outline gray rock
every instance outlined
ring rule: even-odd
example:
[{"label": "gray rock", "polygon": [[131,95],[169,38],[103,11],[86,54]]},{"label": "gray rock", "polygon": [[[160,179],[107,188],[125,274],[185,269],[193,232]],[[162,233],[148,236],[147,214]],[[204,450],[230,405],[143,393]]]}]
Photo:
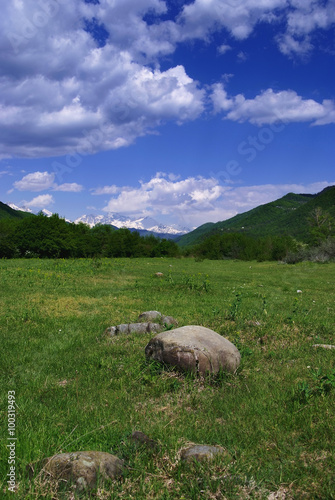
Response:
[{"label": "gray rock", "polygon": [[152,449],[156,449],[158,447],[158,443],[154,440],[147,436],[147,435],[140,431],[134,431],[131,436],[131,440],[137,444],[146,446],[147,447]]},{"label": "gray rock", "polygon": [[116,335],[116,326],[110,326],[112,327],[108,327],[105,331],[104,334],[111,337]]},{"label": "gray rock", "polygon": [[121,334],[128,334],[129,332],[129,324],[119,324],[121,325],[118,325],[117,324],[115,333],[116,335]]},{"label": "gray rock", "polygon": [[150,327],[150,323],[146,323],[132,323],[128,325],[128,332],[126,333],[147,333],[151,331]]},{"label": "gray rock", "polygon": [[165,326],[157,323],[148,323],[148,332],[155,333],[159,333],[163,331]]},{"label": "gray rock", "polygon": [[169,326],[178,326],[178,321],[171,316],[167,316],[163,315],[161,320],[162,324]]},{"label": "gray rock", "polygon": [[74,483],[79,490],[96,488],[98,476],[104,479],[114,479],[122,475],[124,464],[122,460],[108,453],[93,451],[81,451],[77,452],[58,454],[46,459],[43,470],[51,479],[55,479],[62,482],[66,481],[70,484]]},{"label": "gray rock", "polygon": [[200,326],[191,325],[178,328],[168,331],[160,333],[150,340],[145,349],[145,354],[148,359],[152,359],[178,368],[184,370],[203,374],[207,372],[215,374],[222,370],[234,373],[239,366],[241,357],[237,348],[229,341],[215,332],[207,328]]},{"label": "gray rock", "polygon": [[320,344],[316,344],[312,346],[316,348],[319,347],[327,349],[335,349],[335,346],[334,345]]},{"label": "gray rock", "polygon": [[163,314],[158,311],[147,311],[142,313],[141,313],[138,318],[139,321],[152,322],[160,322]]},{"label": "gray rock", "polygon": [[158,333],[164,331],[164,325],[157,323],[149,323],[139,323],[121,324],[116,326],[108,327],[105,331],[105,335],[112,337],[122,334],[141,333],[139,334],[150,333]]},{"label": "gray rock", "polygon": [[220,446],[198,445],[193,445],[189,447],[181,450],[181,460],[188,462],[192,462],[194,460],[199,461],[210,460],[214,459],[215,455],[222,454],[229,455],[225,449]]}]

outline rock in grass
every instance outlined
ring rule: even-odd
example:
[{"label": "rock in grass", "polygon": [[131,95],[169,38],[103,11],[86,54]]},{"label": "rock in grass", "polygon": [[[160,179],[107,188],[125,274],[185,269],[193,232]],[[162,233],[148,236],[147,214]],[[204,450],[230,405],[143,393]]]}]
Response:
[{"label": "rock in grass", "polygon": [[58,454],[46,459],[43,469],[48,475],[50,479],[69,483],[69,486],[74,483],[79,490],[90,489],[97,487],[98,477],[105,479],[114,479],[122,475],[124,464],[122,460],[115,456],[105,452],[89,451],[71,452],[70,453]]},{"label": "rock in grass", "polygon": [[335,345],[320,344],[316,344],[312,346],[315,348],[318,348],[319,347],[327,349],[335,349]]},{"label": "rock in grass", "polygon": [[178,324],[177,320],[171,316],[163,315],[161,312],[157,311],[148,311],[141,313],[138,318],[139,321],[154,322],[159,323],[165,326],[177,326]]},{"label": "rock in grass", "polygon": [[141,313],[138,318],[139,321],[150,322],[160,322],[162,318],[162,313],[158,311],[146,311],[142,313]]},{"label": "rock in grass", "polygon": [[229,341],[212,330],[201,326],[189,325],[160,333],[150,340],[145,349],[145,354],[147,358],[187,371],[204,374],[207,372],[215,374],[222,370],[234,373],[239,366],[241,357],[237,348]]},{"label": "rock in grass", "polygon": [[194,460],[198,461],[211,460],[215,458],[219,454],[224,455],[229,455],[225,449],[220,446],[198,445],[192,445],[191,447],[185,448],[181,450],[181,461],[191,462]]},{"label": "rock in grass", "polygon": [[172,326],[177,327],[178,325],[178,321],[174,318],[171,316],[167,316],[163,315],[161,321],[161,323],[165,326]]},{"label": "rock in grass", "polygon": [[131,440],[135,443],[139,445],[143,445],[149,448],[154,450],[158,447],[158,443],[156,441],[149,437],[147,435],[140,431],[134,431],[131,436]]},{"label": "rock in grass", "polygon": [[174,318],[170,316],[166,316],[162,315],[159,311],[147,311],[140,314],[138,318],[139,322],[137,323],[132,323],[122,324],[114,326],[108,327],[105,331],[105,335],[112,337],[116,335],[124,334],[139,333],[158,333],[163,331],[166,327],[177,326],[178,322]]},{"label": "rock in grass", "polygon": [[105,331],[105,335],[112,337],[117,335],[137,333],[143,334],[148,333],[157,333],[161,332],[164,328],[164,326],[158,323],[132,323],[128,324],[121,324],[116,326],[108,327]]}]

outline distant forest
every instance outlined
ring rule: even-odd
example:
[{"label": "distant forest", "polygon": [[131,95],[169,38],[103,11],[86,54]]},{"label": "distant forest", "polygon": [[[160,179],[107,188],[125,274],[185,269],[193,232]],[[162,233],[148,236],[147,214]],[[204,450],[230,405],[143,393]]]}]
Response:
[{"label": "distant forest", "polygon": [[191,255],[201,258],[215,259],[230,258],[249,260],[280,260],[290,251],[295,250],[295,241],[289,237],[271,237],[259,238],[238,234],[230,234],[214,235],[206,239],[202,244],[182,250],[173,240],[161,239],[152,235],[141,236],[136,232],[132,232],[128,229],[115,229],[108,225],[98,225],[92,228],[84,224],[68,223],[56,214],[49,217],[41,214],[19,220],[11,219],[0,219],[0,258],[13,258],[17,257],[32,258],[70,258],[103,257],[175,257],[183,255]]},{"label": "distant forest", "polygon": [[67,258],[104,257],[156,257],[167,256],[171,257],[179,255],[179,249],[176,243],[170,240],[162,239],[150,235],[142,237],[136,232],[132,232],[127,229],[115,229],[109,225],[98,225],[92,228],[82,223],[76,224],[67,222],[56,214],[50,217],[41,214],[19,220],[9,219],[0,219],[0,258],[24,257],[29,258]]},{"label": "distant forest", "polygon": [[124,257],[169,257],[192,256],[199,260],[206,259],[218,260],[223,259],[291,261],[306,260],[327,260],[335,258],[335,244],[333,219],[327,213],[318,208],[309,222],[310,228],[310,244],[298,242],[290,235],[276,236],[268,235],[263,237],[253,236],[241,233],[226,232],[216,233],[206,237],[200,243],[181,248],[174,240],[162,239],[153,235],[140,236],[138,232],[127,229],[116,229],[109,225],[98,225],[92,228],[82,223],[76,224],[67,222],[56,214],[48,217],[41,213],[36,216],[31,216],[20,219],[4,218],[0,220],[0,258],[80,258],[107,257],[111,258]]}]

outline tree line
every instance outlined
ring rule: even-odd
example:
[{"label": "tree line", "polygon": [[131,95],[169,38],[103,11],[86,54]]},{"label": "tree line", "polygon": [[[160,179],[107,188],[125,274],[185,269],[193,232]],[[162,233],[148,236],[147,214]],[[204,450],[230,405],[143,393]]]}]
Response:
[{"label": "tree line", "polygon": [[116,229],[109,225],[98,225],[92,228],[82,223],[69,223],[54,213],[50,218],[42,214],[21,219],[0,219],[0,258],[68,258],[117,257],[165,257],[192,256],[199,260],[208,259],[214,260],[229,259],[269,261],[283,261],[294,262],[302,260],[331,260],[335,258],[334,220],[325,212],[317,208],[308,221],[311,237],[309,245],[299,243],[290,236],[270,236],[258,237],[240,233],[215,233],[196,245],[182,250],[173,240],[161,239],[153,235],[141,236],[137,231],[133,232],[128,229]]},{"label": "tree line", "polygon": [[109,225],[98,225],[92,228],[82,223],[76,224],[67,222],[56,214],[49,217],[41,214],[20,220],[10,219],[0,219],[0,258],[13,258],[18,257],[33,258],[67,258],[104,257],[157,257],[166,256],[173,257],[179,255],[179,248],[175,242],[150,235],[141,237],[138,232],[132,232],[127,229],[116,229]]}]

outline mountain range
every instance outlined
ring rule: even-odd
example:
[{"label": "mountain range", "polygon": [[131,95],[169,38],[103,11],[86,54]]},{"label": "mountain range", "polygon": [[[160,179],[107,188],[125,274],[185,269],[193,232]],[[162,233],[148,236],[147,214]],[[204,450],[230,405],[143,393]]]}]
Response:
[{"label": "mountain range", "polygon": [[[187,233],[192,229],[175,225],[164,225],[159,223],[154,219],[150,217],[131,217],[116,213],[109,213],[105,215],[95,215],[91,214],[82,216],[73,221],[75,224],[82,223],[86,224],[91,227],[91,228],[99,224],[104,225],[110,225],[117,229],[126,228],[132,231],[136,231],[140,233],[140,235],[153,234],[163,238],[171,239]],[[7,203],[9,208],[17,212],[33,214],[31,209],[24,207],[19,207],[12,203]],[[44,209],[40,212],[49,217],[53,214],[49,210]],[[66,221],[71,222],[67,218]]]},{"label": "mountain range", "polygon": [[[130,217],[115,213],[111,213],[104,215],[84,215],[73,222],[78,223],[84,223],[92,227],[98,224],[106,224],[111,225],[116,229],[125,227],[133,231],[137,231],[142,235],[153,234],[162,238],[172,238],[182,247],[192,246],[199,243],[212,234],[219,233],[242,232],[251,236],[266,236],[289,235],[301,241],[307,241],[309,236],[309,229],[308,220],[314,212],[316,208],[320,208],[335,219],[335,186],[329,186],[319,193],[313,194],[301,194],[289,193],[277,200],[260,206],[226,220],[215,223],[206,223],[193,230],[175,225],[164,225],[149,217]],[[21,218],[33,215],[30,209],[20,208],[13,204],[5,204],[0,202],[0,218]],[[53,215],[49,210],[42,210],[47,217]]]}]

